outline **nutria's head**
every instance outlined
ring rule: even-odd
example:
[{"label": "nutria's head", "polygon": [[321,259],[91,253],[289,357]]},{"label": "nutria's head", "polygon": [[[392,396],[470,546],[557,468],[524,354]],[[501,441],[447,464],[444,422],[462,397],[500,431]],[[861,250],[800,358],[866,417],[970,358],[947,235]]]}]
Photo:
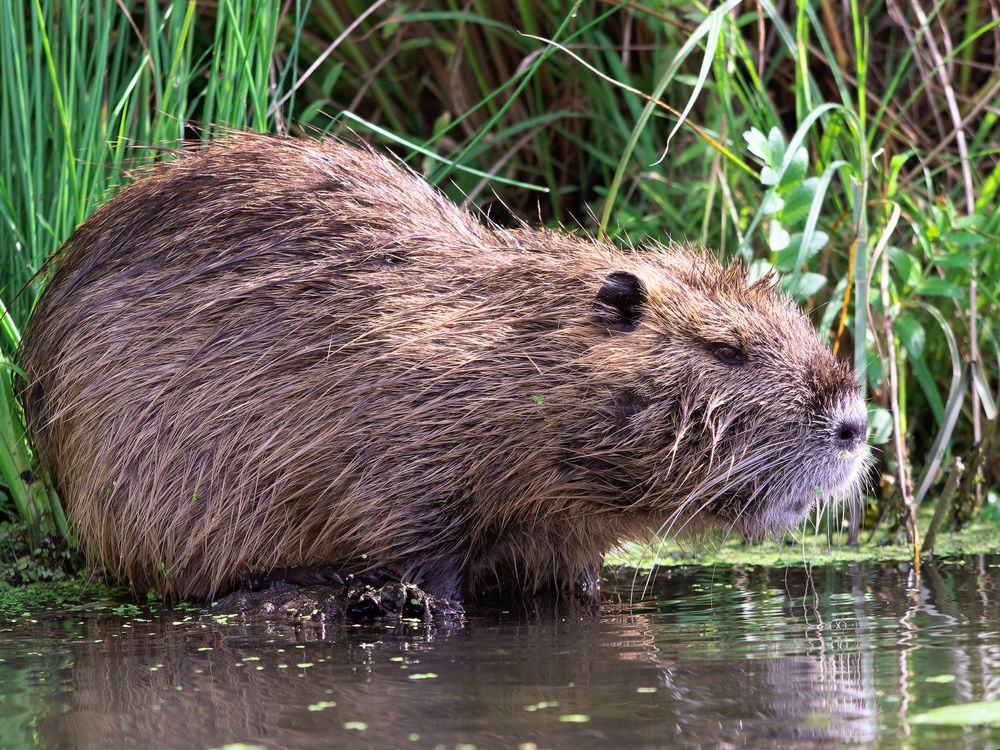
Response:
[{"label": "nutria's head", "polygon": [[614,440],[627,442],[631,454],[640,458],[645,478],[636,507],[654,507],[669,515],[661,530],[675,532],[693,519],[710,519],[728,529],[756,538],[800,524],[810,510],[826,501],[858,495],[863,486],[869,460],[866,407],[853,372],[822,344],[807,317],[788,300],[778,295],[770,278],[752,284],[741,267],[723,268],[711,258],[673,250],[669,255],[650,258],[606,275],[593,307],[607,332],[608,355],[630,373],[632,384],[611,396],[617,423]]}]

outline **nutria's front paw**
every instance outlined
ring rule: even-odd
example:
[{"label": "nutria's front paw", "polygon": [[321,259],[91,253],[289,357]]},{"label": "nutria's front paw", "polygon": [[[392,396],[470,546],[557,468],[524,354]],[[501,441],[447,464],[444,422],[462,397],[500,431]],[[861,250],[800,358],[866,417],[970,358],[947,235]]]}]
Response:
[{"label": "nutria's front paw", "polygon": [[460,619],[464,613],[462,606],[456,601],[434,597],[412,584],[396,583],[388,583],[377,588],[370,585],[353,587],[348,585],[342,606],[344,613],[349,620],[398,619],[415,619],[425,622]]},{"label": "nutria's front paw", "polygon": [[582,574],[576,581],[573,590],[574,597],[581,603],[586,604],[599,603],[601,598],[600,583],[600,568]]},{"label": "nutria's front paw", "polygon": [[273,582],[263,588],[251,590],[236,590],[222,597],[211,604],[210,611],[216,614],[235,614],[246,615],[250,617],[259,616],[288,615],[293,617],[307,615],[320,611],[324,593],[316,587],[299,587],[286,582]]},{"label": "nutria's front paw", "polygon": [[284,582],[275,582],[258,591],[235,591],[213,603],[211,610],[216,613],[237,613],[247,617],[278,618],[300,621],[306,619],[346,620],[352,622],[416,620],[426,623],[453,624],[460,622],[464,614],[461,604],[456,601],[434,597],[414,585],[394,582],[377,586],[349,577],[341,586],[314,586],[300,587]]}]

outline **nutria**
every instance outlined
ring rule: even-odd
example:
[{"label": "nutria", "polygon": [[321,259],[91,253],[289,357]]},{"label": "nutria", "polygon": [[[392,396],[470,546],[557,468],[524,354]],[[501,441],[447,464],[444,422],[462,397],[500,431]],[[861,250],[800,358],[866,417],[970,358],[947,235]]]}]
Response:
[{"label": "nutria", "polygon": [[443,598],[470,596],[487,589],[593,591],[604,553],[620,541],[705,522],[754,537],[791,527],[826,497],[857,492],[866,459],[866,410],[852,371],[824,348],[806,317],[764,280],[752,284],[742,269],[672,245],[629,251],[556,231],[489,227],[384,156],[343,143],[239,134],[160,164],[98,209],[61,248],[20,350],[21,395],[38,458],[66,502],[83,550],[116,579],[172,597],[208,598],[246,584],[249,576],[289,570],[378,568]]}]

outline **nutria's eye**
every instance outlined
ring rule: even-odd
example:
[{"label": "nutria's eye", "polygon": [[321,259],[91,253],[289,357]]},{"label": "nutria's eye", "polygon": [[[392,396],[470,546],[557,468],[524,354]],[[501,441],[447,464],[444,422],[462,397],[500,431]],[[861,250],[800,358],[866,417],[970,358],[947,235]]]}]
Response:
[{"label": "nutria's eye", "polygon": [[738,347],[728,344],[722,342],[710,344],[710,349],[713,355],[721,362],[730,366],[739,366],[745,363],[746,359],[745,355]]}]

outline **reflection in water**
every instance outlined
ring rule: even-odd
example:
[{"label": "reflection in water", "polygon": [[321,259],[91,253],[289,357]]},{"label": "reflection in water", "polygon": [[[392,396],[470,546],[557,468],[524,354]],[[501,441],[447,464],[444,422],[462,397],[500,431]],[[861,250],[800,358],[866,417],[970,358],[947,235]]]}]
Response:
[{"label": "reflection in water", "polygon": [[544,612],[528,618],[489,609],[471,613],[465,628],[441,631],[422,626],[307,628],[228,622],[156,610],[128,619],[106,610],[4,615],[0,636],[0,746],[70,748],[211,748],[238,741],[270,748],[383,747],[525,747],[576,748],[647,747],[783,747],[897,746],[908,741],[937,747],[987,747],[991,730],[909,725],[912,714],[946,703],[1000,699],[1000,558],[979,557],[957,564],[927,566],[918,584],[904,565],[858,565],[840,568],[661,571],[647,600],[629,607],[630,575],[605,580],[606,604],[601,615]]}]

